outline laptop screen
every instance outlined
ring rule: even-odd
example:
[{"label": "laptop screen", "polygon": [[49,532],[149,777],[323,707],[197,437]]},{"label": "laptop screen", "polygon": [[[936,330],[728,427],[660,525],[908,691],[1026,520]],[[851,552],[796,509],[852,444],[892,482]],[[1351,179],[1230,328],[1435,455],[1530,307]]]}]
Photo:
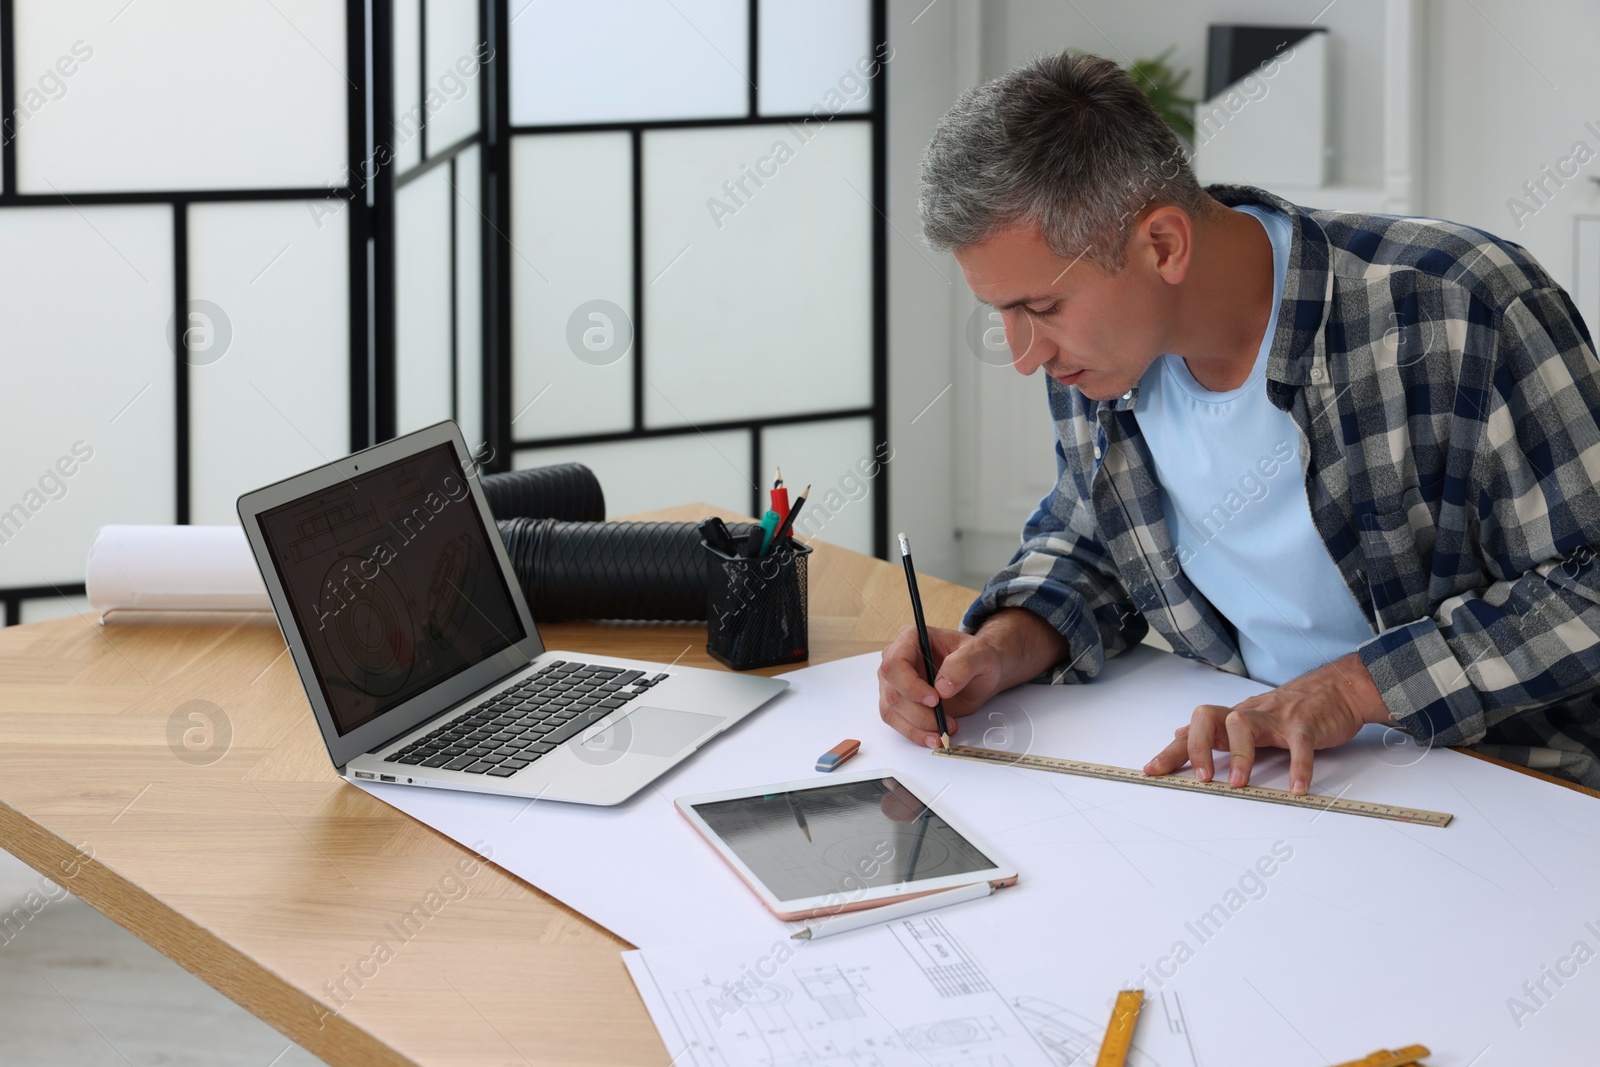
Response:
[{"label": "laptop screen", "polygon": [[344,735],[437,684],[520,641],[525,635],[479,512],[450,445],[443,444],[260,514],[260,527],[338,733]]}]

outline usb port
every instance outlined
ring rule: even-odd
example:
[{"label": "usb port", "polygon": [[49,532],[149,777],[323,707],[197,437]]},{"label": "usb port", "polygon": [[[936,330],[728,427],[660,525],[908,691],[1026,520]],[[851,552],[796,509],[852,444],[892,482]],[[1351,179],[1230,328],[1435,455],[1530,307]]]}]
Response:
[{"label": "usb port", "polygon": [[386,782],[395,782],[396,780],[395,776],[387,774],[382,774],[379,776],[381,781]]}]

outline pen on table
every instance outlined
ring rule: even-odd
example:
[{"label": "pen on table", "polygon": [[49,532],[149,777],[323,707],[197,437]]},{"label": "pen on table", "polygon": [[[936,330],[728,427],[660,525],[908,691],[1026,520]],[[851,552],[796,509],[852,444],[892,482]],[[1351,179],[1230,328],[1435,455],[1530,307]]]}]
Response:
[{"label": "pen on table", "polygon": [[856,911],[840,913],[802,929],[791,935],[791,939],[812,940],[894,920],[923,912],[988,896],[998,888],[990,882],[979,882],[894,903]]},{"label": "pen on table", "polygon": [[[934,686],[937,674],[908,541],[905,533],[899,533],[899,540],[926,676],[930,687]],[[948,726],[942,700],[935,690],[936,702],[934,709],[942,747],[948,750],[950,746]]]}]

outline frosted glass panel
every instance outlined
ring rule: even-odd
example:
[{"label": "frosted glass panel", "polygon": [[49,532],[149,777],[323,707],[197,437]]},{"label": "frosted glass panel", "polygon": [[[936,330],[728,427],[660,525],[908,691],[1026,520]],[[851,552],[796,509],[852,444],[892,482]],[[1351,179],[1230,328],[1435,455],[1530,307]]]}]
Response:
[{"label": "frosted glass panel", "polygon": [[21,602],[20,623],[25,624],[74,615],[86,616],[92,622],[96,617],[91,615],[87,597],[74,595],[25,600]]},{"label": "frosted glass panel", "polygon": [[309,187],[341,183],[346,165],[346,138],[345,5],[317,0],[286,0],[244,4],[197,0],[128,3],[124,0],[17,0],[15,7],[17,101],[25,115],[17,135],[17,172],[20,191],[33,193],[290,186]]},{"label": "frosted glass panel", "polygon": [[606,4],[514,2],[510,25],[510,119],[516,125],[742,116],[748,112],[748,12],[746,0],[618,0]]},{"label": "frosted glass panel", "polygon": [[865,0],[761,0],[759,7],[760,109],[763,114],[837,114],[868,111],[871,105],[868,76],[875,71],[880,60],[890,54],[885,46],[881,54],[874,54],[870,36],[870,4]]},{"label": "frosted glass panel", "polygon": [[457,421],[470,448],[476,451],[484,439],[482,413],[483,332],[482,327],[482,266],[481,253],[484,219],[477,208],[480,197],[480,153],[477,146],[461,151],[455,162],[457,297]]},{"label": "frosted glass panel", "polygon": [[198,524],[235,524],[238,495],[349,453],[350,355],[347,212],[331,213],[330,202],[196,203],[189,210],[191,521]]},{"label": "frosted glass panel", "polygon": [[98,527],[110,523],[172,523],[175,518],[174,356],[165,337],[173,311],[172,212],[168,206],[82,207],[0,209],[0,318],[5,330],[4,414],[0,431],[0,587],[82,581],[88,548]]},{"label": "frosted glass panel", "polygon": [[871,398],[871,203],[870,126],[862,121],[835,121],[805,134],[789,125],[650,131],[644,137],[645,408],[647,425],[662,426],[869,405]]},{"label": "frosted glass panel", "polygon": [[[763,460],[767,467],[781,467],[792,499],[810,483],[813,491],[796,521],[802,540],[820,539],[866,554],[873,554],[873,496],[877,492],[883,457],[890,455],[887,447],[875,451],[871,438],[872,426],[869,418],[774,426],[762,431]],[[763,472],[763,487],[771,487],[772,471]]]},{"label": "frosted glass panel", "polygon": [[479,91],[483,58],[488,51],[478,27],[478,0],[426,0],[426,80],[423,100],[427,115],[427,143],[430,156],[477,132],[479,127]]},{"label": "frosted glass panel", "polygon": [[566,462],[583,462],[596,473],[605,494],[608,518],[660,508],[699,502],[746,513],[750,505],[753,484],[749,469],[750,439],[747,432],[732,431],[704,435],[696,434],[581,446],[517,451],[513,464],[516,469]]},{"label": "frosted glass panel", "polygon": [[421,19],[420,0],[392,0],[393,144],[396,172],[402,173],[421,161],[422,129],[425,119],[421,81]]},{"label": "frosted glass panel", "polygon": [[512,436],[521,440],[632,428],[633,314],[632,310],[631,153],[628,134],[526,135],[512,141],[512,221],[513,341]]},{"label": "frosted glass panel", "polygon": [[437,167],[397,190],[395,200],[395,261],[397,434],[403,434],[453,416],[453,382],[451,304],[451,235],[450,212],[453,193],[448,166]]}]

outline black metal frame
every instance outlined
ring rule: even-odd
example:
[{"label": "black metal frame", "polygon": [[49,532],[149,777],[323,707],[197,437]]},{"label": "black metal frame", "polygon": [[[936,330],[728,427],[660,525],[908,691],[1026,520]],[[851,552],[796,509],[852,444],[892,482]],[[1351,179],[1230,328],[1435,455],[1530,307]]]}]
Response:
[{"label": "black metal frame", "polygon": [[[461,223],[457,209],[458,159],[469,147],[479,147],[479,205],[489,204],[493,90],[500,50],[491,22],[493,4],[488,0],[478,0],[480,38],[493,49],[493,58],[483,64],[478,76],[479,130],[429,155],[427,114],[424,107],[418,124],[419,162],[404,171],[397,171],[390,158],[378,165],[375,193],[379,206],[377,231],[390,239],[379,243],[376,272],[381,281],[374,289],[375,318],[380,325],[376,359],[381,385],[375,401],[380,441],[393,437],[397,432],[394,201],[399,189],[440,167],[448,167],[450,187],[450,359],[452,390],[451,414],[459,420],[461,413],[459,330],[460,325],[458,240]],[[374,8],[375,128],[384,129],[395,112],[391,10],[381,2]],[[491,234],[495,229],[491,214],[480,222],[480,282],[483,299],[477,312],[482,318],[483,363],[480,376],[483,386],[480,417],[488,442],[496,440],[489,428],[489,377],[493,347],[490,263]],[[427,0],[418,0],[419,38],[419,92],[425,102],[428,88]]]},{"label": "black metal frame", "polygon": [[[363,0],[348,0],[346,21],[347,105],[347,149],[351,179],[336,187],[61,194],[17,193],[14,116],[16,111],[15,0],[0,0],[0,161],[5,190],[0,191],[0,209],[33,206],[171,205],[173,217],[174,329],[173,347],[175,524],[188,524],[190,516],[189,366],[186,349],[188,318],[188,207],[194,203],[326,199],[346,201],[349,215],[350,357],[350,448],[355,451],[371,442],[367,397],[369,378],[368,357],[367,247],[372,228],[367,203],[350,182],[361,172],[366,151],[366,96],[357,84],[366,70],[366,20]],[[5,625],[19,624],[23,601],[85,594],[82,582],[70,584],[0,588]]]},{"label": "black metal frame", "polygon": [[[175,523],[188,524],[191,508],[188,356],[188,207],[194,203],[317,199],[344,200],[348,216],[350,450],[358,450],[396,435],[395,194],[400,187],[440,165],[451,168],[451,338],[452,410],[460,416],[458,324],[463,313],[482,315],[482,426],[491,450],[481,458],[486,470],[509,470],[515,450],[602,443],[734,430],[750,433],[753,485],[750,510],[762,513],[762,433],[768,427],[870,417],[875,442],[888,438],[886,66],[879,62],[867,112],[832,115],[828,121],[870,123],[872,164],[872,401],[864,406],[685,426],[648,428],[644,422],[643,134],[649,130],[785,124],[810,120],[812,115],[760,115],[758,98],[759,2],[748,0],[749,90],[746,115],[726,118],[556,125],[510,125],[508,50],[509,0],[478,0],[481,39],[492,49],[479,74],[479,132],[429,156],[426,108],[419,129],[421,161],[399,174],[392,155],[394,104],[392,4],[372,0],[369,26],[366,0],[346,1],[347,146],[348,172],[342,185],[327,187],[63,194],[17,193],[14,116],[16,111],[15,0],[0,0],[0,178],[0,207],[164,204],[173,208]],[[514,136],[601,131],[628,132],[631,141],[634,341],[631,430],[516,441],[511,433],[512,337],[510,154]],[[458,155],[473,144],[480,147],[481,307],[459,307],[456,192]],[[84,584],[0,587],[4,626],[19,623],[23,601],[84,594]],[[886,467],[877,479],[874,497],[874,544],[880,557],[887,551],[889,477]],[[427,0],[419,0],[419,91],[427,96]],[[870,0],[873,47],[886,40],[886,0]]]},{"label": "black metal frame", "polygon": [[[511,125],[509,117],[509,79],[498,69],[494,81],[499,106],[493,138],[496,174],[506,179],[500,182],[495,214],[502,231],[509,231],[512,212],[509,187],[511,143],[514,137],[547,134],[628,132],[632,151],[633,367],[632,426],[626,430],[542,438],[514,439],[510,433],[512,389],[510,295],[511,249],[502,232],[497,243],[499,305],[496,332],[505,354],[495,362],[492,433],[499,469],[508,469],[513,452],[530,449],[595,444],[731,430],[750,432],[753,486],[749,508],[755,516],[764,513],[762,434],[769,427],[853,417],[870,417],[874,441],[888,440],[888,371],[886,115],[887,89],[886,64],[879,63],[871,85],[871,106],[867,112],[834,114],[828,121],[870,124],[872,171],[872,397],[869,406],[669,427],[646,427],[644,419],[645,385],[643,223],[643,136],[646,131],[803,123],[815,117],[809,114],[760,114],[758,94],[759,40],[759,0],[748,0],[748,56],[749,86],[746,115],[716,118],[568,124]],[[880,558],[888,551],[888,471],[886,466],[877,478],[874,494],[874,547]],[[887,39],[886,0],[871,0],[871,43],[875,47]],[[509,0],[494,0],[497,18],[505,25]]]}]

